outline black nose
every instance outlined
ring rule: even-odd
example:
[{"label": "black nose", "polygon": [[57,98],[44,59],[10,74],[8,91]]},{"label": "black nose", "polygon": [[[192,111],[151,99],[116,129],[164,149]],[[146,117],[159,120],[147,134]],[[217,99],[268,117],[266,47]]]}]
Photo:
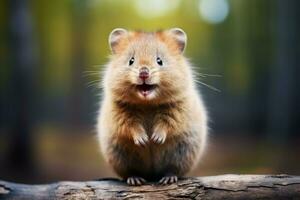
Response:
[{"label": "black nose", "polygon": [[149,69],[146,67],[142,67],[139,72],[139,77],[144,80],[148,78],[149,76]]}]

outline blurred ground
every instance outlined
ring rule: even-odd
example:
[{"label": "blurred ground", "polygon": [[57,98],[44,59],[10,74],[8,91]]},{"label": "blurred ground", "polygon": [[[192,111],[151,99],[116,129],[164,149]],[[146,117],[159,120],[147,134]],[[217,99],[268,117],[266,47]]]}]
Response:
[{"label": "blurred ground", "polygon": [[[37,165],[29,174],[17,173],[11,174],[11,169],[7,170],[4,165],[0,164],[0,177],[5,180],[26,182],[31,183],[43,183],[64,180],[73,180],[77,181],[90,180],[106,177],[116,177],[109,166],[104,162],[98,147],[96,136],[91,130],[65,130],[41,129],[36,137],[34,149],[36,153],[35,160]],[[229,138],[224,134],[220,137],[212,133],[210,139],[210,143],[207,151],[196,169],[187,176],[203,176],[232,173],[239,174],[278,174],[282,173],[295,174],[299,174],[300,165],[299,156],[296,152],[300,152],[300,138],[295,139],[292,145],[288,147],[270,145],[265,139],[258,139],[251,137],[238,137],[244,134],[229,134]],[[8,148],[0,137],[0,159]],[[4,134],[0,134],[1,137],[8,137]],[[25,177],[30,175],[30,178]]]}]

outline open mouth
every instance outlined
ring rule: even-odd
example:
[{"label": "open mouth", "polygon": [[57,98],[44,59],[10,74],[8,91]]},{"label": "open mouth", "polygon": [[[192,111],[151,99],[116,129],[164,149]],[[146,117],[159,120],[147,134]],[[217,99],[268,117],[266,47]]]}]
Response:
[{"label": "open mouth", "polygon": [[140,85],[137,85],[137,88],[140,93],[145,97],[149,95],[157,86],[158,85],[153,85],[144,83]]}]

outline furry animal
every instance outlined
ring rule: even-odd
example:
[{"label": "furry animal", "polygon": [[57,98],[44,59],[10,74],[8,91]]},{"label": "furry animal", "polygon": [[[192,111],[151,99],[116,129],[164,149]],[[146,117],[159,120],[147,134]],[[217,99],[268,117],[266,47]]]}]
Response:
[{"label": "furry animal", "polygon": [[97,126],[100,145],[104,157],[118,175],[125,179],[129,185],[140,185],[148,181],[158,181],[162,184],[172,183],[192,169],[198,161],[206,145],[207,139],[207,119],[206,110],[199,94],[196,89],[192,69],[183,54],[188,38],[182,29],[176,28],[154,32],[129,31],[119,28],[113,30],[109,37],[109,43],[112,53],[103,78],[104,97],[101,104]]}]

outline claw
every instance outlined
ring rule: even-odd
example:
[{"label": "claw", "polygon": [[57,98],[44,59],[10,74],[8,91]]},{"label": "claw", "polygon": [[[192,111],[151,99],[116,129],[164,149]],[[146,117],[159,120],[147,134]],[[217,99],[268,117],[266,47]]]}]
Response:
[{"label": "claw", "polygon": [[170,176],[166,176],[161,179],[160,178],[159,184],[165,185],[175,183],[178,181],[178,177],[174,175]]},{"label": "claw", "polygon": [[133,186],[139,186],[145,183],[146,181],[146,180],[140,177],[131,177],[127,178],[127,181],[126,181],[128,185]]},{"label": "claw", "polygon": [[166,133],[164,132],[154,132],[151,137],[151,140],[156,143],[159,144],[163,144],[165,142],[166,138]]},{"label": "claw", "polygon": [[135,144],[139,146],[144,146],[148,143],[149,139],[147,134],[143,133],[141,134],[139,134],[135,135],[133,139]]}]

